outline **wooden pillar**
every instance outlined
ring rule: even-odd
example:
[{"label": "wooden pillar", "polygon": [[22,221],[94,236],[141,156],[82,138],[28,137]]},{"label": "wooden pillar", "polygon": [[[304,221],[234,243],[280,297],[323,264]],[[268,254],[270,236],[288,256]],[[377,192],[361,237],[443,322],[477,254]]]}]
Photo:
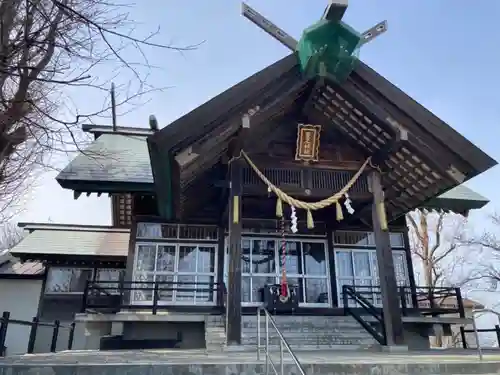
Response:
[{"label": "wooden pillar", "polygon": [[225,273],[225,256],[226,252],[225,245],[225,226],[221,222],[218,227],[217,259],[217,304],[221,309],[224,308],[225,302],[224,298],[226,294],[224,277]]},{"label": "wooden pillar", "polygon": [[[412,307],[417,308],[418,306],[417,292],[417,288],[412,258],[411,247],[408,231],[408,225],[406,225],[403,234],[406,262],[407,270],[408,272],[409,284],[411,291],[411,295]],[[406,223],[406,217],[405,219],[405,225]]]},{"label": "wooden pillar", "polygon": [[369,178],[371,191],[373,194],[372,217],[374,234],[375,238],[377,259],[383,308],[383,316],[386,333],[387,346],[404,345],[404,335],[401,310],[399,303],[399,297],[397,285],[389,233],[385,216],[384,197],[379,171],[372,171]]},{"label": "wooden pillar", "polygon": [[330,288],[332,295],[332,306],[337,307],[339,306],[337,286],[337,278],[335,262],[335,253],[333,235],[333,227],[329,221],[326,225],[327,235],[327,250],[329,266],[329,270]]},{"label": "wooden pillar", "polygon": [[226,314],[226,323],[227,345],[236,345],[241,344],[241,287],[242,283],[241,260],[242,251],[241,247],[242,219],[242,167],[241,160],[234,160],[230,166],[230,183],[229,206],[229,263],[227,293]]}]

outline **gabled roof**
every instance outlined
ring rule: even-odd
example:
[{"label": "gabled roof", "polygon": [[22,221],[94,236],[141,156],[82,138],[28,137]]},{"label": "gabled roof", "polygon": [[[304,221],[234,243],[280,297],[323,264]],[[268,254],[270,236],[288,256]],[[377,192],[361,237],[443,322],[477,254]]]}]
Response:
[{"label": "gabled roof", "polygon": [[126,259],[128,251],[130,233],[129,229],[121,229],[105,226],[95,226],[52,224],[20,223],[19,226],[30,232],[20,243],[11,250],[12,255],[21,259],[28,260],[40,260],[50,256],[83,257],[89,257],[99,259]]},{"label": "gabled roof", "polygon": [[79,153],[59,174],[56,179],[63,188],[68,188],[77,191],[85,191],[85,187],[89,187],[88,191],[105,192],[148,191],[153,181],[149,156],[145,150],[145,137],[152,132],[144,129],[144,135],[130,135],[125,132],[115,133],[102,133],[83,153]]},{"label": "gabled roof", "polygon": [[115,127],[108,125],[82,124],[82,130],[87,133],[93,134],[96,139],[104,134],[110,134],[132,136],[142,136],[146,137],[150,135],[154,132],[151,128],[137,127],[129,127],[117,126]]},{"label": "gabled roof", "polygon": [[[494,160],[445,123],[363,63],[352,73],[346,81],[339,84],[330,79],[305,80],[299,69],[296,56],[292,54],[232,87],[149,137],[148,142],[157,194],[161,202],[160,194],[172,193],[177,189],[183,191],[214,165],[228,146],[229,140],[237,135],[241,127],[241,116],[253,108],[260,108],[252,119],[252,129],[274,126],[268,119],[277,113],[282,114],[286,111],[294,111],[311,123],[320,124],[325,128],[333,128],[353,144],[365,157],[390,149],[402,128],[408,137],[381,167],[387,172],[383,176],[383,183],[386,188],[389,217],[394,218],[422,205],[497,164]],[[168,176],[165,172],[166,160],[172,166],[173,176]],[[176,158],[187,153],[194,156],[181,163]],[[247,136],[263,137],[252,130]],[[204,153],[191,151],[203,147]]]},{"label": "gabled roof", "polygon": [[466,215],[471,209],[479,209],[485,206],[489,201],[488,199],[464,185],[460,185],[427,202],[423,207],[433,209],[440,209]]},{"label": "gabled roof", "polygon": [[234,119],[238,125],[241,121],[241,115],[254,107],[256,101],[263,101],[262,109],[273,102],[277,96],[284,93],[288,89],[292,88],[294,83],[306,82],[301,75],[296,56],[292,54],[282,59],[249,77],[206,102],[173,122],[148,138],[148,143],[157,144],[174,153],[205,136],[228,119]]},{"label": "gabled roof", "polygon": [[[251,107],[253,97],[262,97],[268,88],[272,88],[273,82],[287,78],[294,78],[298,81],[302,79],[295,54],[291,54],[235,85],[198,107],[149,137],[147,142],[160,144],[174,152],[189,145],[200,138],[221,121],[220,116],[230,111],[239,117]],[[433,137],[440,141],[443,147],[448,147],[480,173],[496,165],[497,162],[444,122],[389,81],[361,61],[351,76],[351,80],[363,81],[372,87],[373,91],[381,95],[394,106],[417,123]],[[367,99],[373,95],[366,95]]]},{"label": "gabled roof", "polygon": [[[111,165],[112,178],[106,175],[110,169],[106,169],[100,164],[94,163],[93,160],[89,163],[79,161],[90,161],[86,155],[82,154],[74,158],[73,170],[74,174],[80,176],[80,180],[73,180],[71,176],[65,175],[61,173],[57,178],[60,184],[65,187],[75,182],[77,192],[81,189],[81,185],[78,185],[78,181],[82,182],[92,181],[98,183],[104,183],[100,189],[104,189],[106,185],[106,181],[111,181],[122,186],[126,186],[131,180],[144,186],[152,192],[154,189],[151,167],[142,169],[140,175],[130,176],[135,173],[133,167],[128,166],[129,160],[121,160],[121,168],[116,168]],[[425,207],[431,209],[443,209],[463,214],[473,209],[477,209],[481,208],[489,202],[489,200],[465,186],[461,185],[428,202]],[[131,143],[129,137],[122,135],[125,132],[137,132],[137,128],[121,128],[119,132],[114,132],[110,126],[102,126],[90,128],[98,134],[98,138],[95,142],[99,142],[102,148],[107,147],[107,142],[111,139],[116,155],[124,155],[129,152]],[[134,158],[138,160],[149,160],[150,156],[148,150],[147,143],[147,139],[144,134],[143,136],[134,136],[134,141],[133,148]],[[149,129],[143,129],[147,135],[153,134]]]}]

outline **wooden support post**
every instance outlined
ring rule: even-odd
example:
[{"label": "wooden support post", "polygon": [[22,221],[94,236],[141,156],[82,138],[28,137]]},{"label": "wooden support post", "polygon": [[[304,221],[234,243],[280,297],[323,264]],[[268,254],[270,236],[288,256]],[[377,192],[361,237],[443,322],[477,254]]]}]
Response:
[{"label": "wooden support post", "polygon": [[385,325],[387,346],[405,345],[401,310],[399,304],[398,291],[390,242],[390,238],[387,226],[385,214],[383,206],[384,202],[384,193],[382,187],[380,175],[379,171],[371,171],[369,178],[371,191],[373,195],[372,215],[373,229],[375,237],[377,261],[381,292],[383,309],[383,316]]},{"label": "wooden support post", "polygon": [[226,315],[226,323],[227,345],[237,345],[241,344],[241,288],[242,283],[241,260],[242,251],[241,246],[242,220],[242,167],[241,160],[234,160],[230,165],[230,182],[229,205],[229,263],[227,292]]}]

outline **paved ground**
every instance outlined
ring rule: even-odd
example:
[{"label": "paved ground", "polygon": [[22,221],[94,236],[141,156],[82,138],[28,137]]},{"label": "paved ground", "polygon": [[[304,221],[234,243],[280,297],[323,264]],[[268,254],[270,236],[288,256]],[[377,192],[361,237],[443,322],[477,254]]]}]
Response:
[{"label": "paved ground", "polygon": [[[106,352],[92,351],[69,351],[50,354],[39,354],[7,357],[0,360],[0,366],[19,365],[29,366],[76,365],[126,364],[131,365],[172,364],[208,364],[255,363],[264,362],[264,355],[259,362],[255,352],[232,352],[216,353],[203,350],[145,350],[141,351]],[[296,354],[300,362],[304,364],[398,364],[477,363],[479,360],[477,352],[471,351],[439,351],[395,353],[380,353],[319,351],[297,352]],[[483,362],[500,362],[500,350],[485,352]],[[286,355],[286,361],[291,363],[291,358]],[[278,353],[272,356],[278,361]]]}]

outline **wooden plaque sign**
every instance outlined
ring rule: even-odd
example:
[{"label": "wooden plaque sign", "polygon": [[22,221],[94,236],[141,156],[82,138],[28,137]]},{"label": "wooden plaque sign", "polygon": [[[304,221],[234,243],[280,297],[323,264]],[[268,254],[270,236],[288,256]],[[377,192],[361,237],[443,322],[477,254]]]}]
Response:
[{"label": "wooden plaque sign", "polygon": [[299,124],[298,127],[297,142],[295,159],[305,161],[318,161],[319,156],[320,136],[321,126],[319,125]]}]

